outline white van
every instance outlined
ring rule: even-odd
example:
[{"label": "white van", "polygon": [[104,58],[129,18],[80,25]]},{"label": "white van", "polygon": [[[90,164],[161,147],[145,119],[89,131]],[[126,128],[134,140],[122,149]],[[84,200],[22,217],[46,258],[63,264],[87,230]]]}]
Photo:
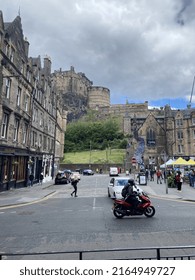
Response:
[{"label": "white van", "polygon": [[118,168],[116,167],[110,167],[109,175],[112,176],[118,176],[119,175],[118,170]]}]

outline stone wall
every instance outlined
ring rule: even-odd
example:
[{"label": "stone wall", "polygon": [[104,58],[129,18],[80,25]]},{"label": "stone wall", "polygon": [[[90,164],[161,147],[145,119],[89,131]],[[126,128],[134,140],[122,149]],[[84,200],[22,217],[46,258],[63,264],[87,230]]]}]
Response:
[{"label": "stone wall", "polygon": [[99,108],[104,107],[110,106],[110,90],[104,87],[93,86],[88,88],[88,107],[91,109],[95,109],[95,110]]}]

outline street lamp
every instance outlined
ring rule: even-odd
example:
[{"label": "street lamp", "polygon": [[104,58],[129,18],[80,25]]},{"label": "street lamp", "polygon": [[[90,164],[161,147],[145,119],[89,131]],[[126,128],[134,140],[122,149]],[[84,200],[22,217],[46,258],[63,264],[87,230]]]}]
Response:
[{"label": "street lamp", "polygon": [[90,154],[89,163],[89,167],[91,167],[91,139],[90,141]]}]

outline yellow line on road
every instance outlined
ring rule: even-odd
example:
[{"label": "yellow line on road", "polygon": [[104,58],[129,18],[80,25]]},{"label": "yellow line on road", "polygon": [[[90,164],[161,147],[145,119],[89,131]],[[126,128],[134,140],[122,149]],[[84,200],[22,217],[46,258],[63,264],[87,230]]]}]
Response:
[{"label": "yellow line on road", "polygon": [[40,199],[35,200],[30,202],[26,202],[13,205],[8,205],[0,207],[0,210],[10,209],[20,207],[26,206],[38,203],[42,201],[44,201],[52,197],[56,192],[55,190],[54,192],[53,192],[48,195],[47,195]]}]

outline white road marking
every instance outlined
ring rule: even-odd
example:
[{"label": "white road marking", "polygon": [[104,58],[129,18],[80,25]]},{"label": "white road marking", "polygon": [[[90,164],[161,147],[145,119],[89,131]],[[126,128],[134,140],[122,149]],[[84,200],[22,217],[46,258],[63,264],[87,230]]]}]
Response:
[{"label": "white road marking", "polygon": [[96,197],[94,197],[93,202],[93,209],[97,208],[95,207],[96,201]]}]

